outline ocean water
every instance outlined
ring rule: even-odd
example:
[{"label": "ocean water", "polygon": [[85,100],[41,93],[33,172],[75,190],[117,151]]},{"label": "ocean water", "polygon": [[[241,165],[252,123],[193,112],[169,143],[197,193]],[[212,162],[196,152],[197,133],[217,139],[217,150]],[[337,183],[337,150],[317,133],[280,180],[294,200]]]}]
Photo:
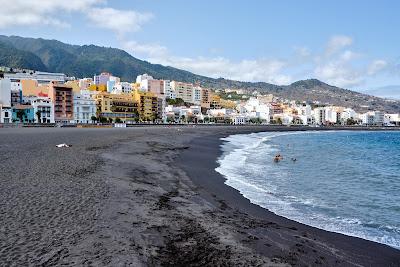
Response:
[{"label": "ocean water", "polygon": [[[233,135],[223,139],[223,155],[218,159],[219,167],[215,170],[226,177],[226,184],[240,191],[242,195],[254,203],[270,210],[277,214],[312,226],[331,231],[359,237],[400,248],[400,132],[370,132],[336,131],[334,132],[299,132],[257,133],[245,135]],[[279,153],[284,159],[278,163],[274,162],[274,156]]]}]

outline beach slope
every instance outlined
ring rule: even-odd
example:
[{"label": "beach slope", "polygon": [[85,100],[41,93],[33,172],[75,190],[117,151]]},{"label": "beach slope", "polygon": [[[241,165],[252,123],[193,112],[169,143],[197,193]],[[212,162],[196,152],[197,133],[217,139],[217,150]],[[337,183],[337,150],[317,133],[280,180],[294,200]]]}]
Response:
[{"label": "beach slope", "polygon": [[[1,129],[0,134],[1,212],[0,251],[0,262],[6,266],[42,265],[109,266],[325,266],[400,266],[400,251],[387,246],[364,240],[321,230],[288,220],[250,203],[235,190],[223,184],[225,179],[215,172],[216,160],[219,155],[220,138],[232,134],[271,130],[282,130],[287,128],[237,127],[140,127],[129,129]],[[56,148],[59,143],[72,144],[70,148]]]}]

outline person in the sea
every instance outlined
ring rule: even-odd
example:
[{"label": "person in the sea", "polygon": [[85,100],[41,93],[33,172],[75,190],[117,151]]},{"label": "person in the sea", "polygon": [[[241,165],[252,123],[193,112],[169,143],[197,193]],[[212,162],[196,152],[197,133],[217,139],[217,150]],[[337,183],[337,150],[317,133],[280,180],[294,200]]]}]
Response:
[{"label": "person in the sea", "polygon": [[275,162],[278,162],[284,158],[279,154],[277,154],[274,159]]},{"label": "person in the sea", "polygon": [[292,158],[292,161],[295,162],[298,160],[296,158]]}]

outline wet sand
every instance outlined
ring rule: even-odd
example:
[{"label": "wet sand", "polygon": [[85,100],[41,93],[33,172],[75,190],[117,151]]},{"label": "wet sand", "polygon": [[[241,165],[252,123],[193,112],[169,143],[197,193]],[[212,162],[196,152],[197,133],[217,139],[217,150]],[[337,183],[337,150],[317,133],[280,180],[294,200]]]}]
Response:
[{"label": "wet sand", "polygon": [[[224,179],[214,171],[219,152],[220,138],[229,134],[271,130],[285,130],[289,128],[253,127],[142,127],[126,129],[0,129],[0,175],[1,179],[0,204],[0,266],[244,266],[400,266],[400,251],[377,243],[317,229],[288,220],[250,203],[235,190],[223,184]],[[58,143],[72,144],[72,148],[55,148]]]}]

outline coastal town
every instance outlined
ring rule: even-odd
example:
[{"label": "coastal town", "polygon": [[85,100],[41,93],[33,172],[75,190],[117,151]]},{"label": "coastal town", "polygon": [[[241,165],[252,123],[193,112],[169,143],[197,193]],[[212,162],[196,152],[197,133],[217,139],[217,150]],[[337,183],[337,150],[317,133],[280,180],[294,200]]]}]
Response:
[{"label": "coastal town", "polygon": [[230,88],[229,89],[205,88],[199,83],[187,83],[179,81],[156,79],[147,74],[138,75],[135,82],[126,82],[109,73],[105,72],[89,77],[79,79],[60,73],[41,72],[27,69],[14,69],[6,67],[0,67],[0,123],[4,125],[112,125],[123,127],[139,123],[175,124],[232,124],[236,125],[253,124],[306,125],[318,127],[339,125],[344,126],[400,126],[400,114],[389,114],[382,111],[374,110],[364,113],[360,113],[348,107],[330,105],[329,103],[309,102],[301,102],[294,99],[281,99],[271,94],[250,90]]}]

